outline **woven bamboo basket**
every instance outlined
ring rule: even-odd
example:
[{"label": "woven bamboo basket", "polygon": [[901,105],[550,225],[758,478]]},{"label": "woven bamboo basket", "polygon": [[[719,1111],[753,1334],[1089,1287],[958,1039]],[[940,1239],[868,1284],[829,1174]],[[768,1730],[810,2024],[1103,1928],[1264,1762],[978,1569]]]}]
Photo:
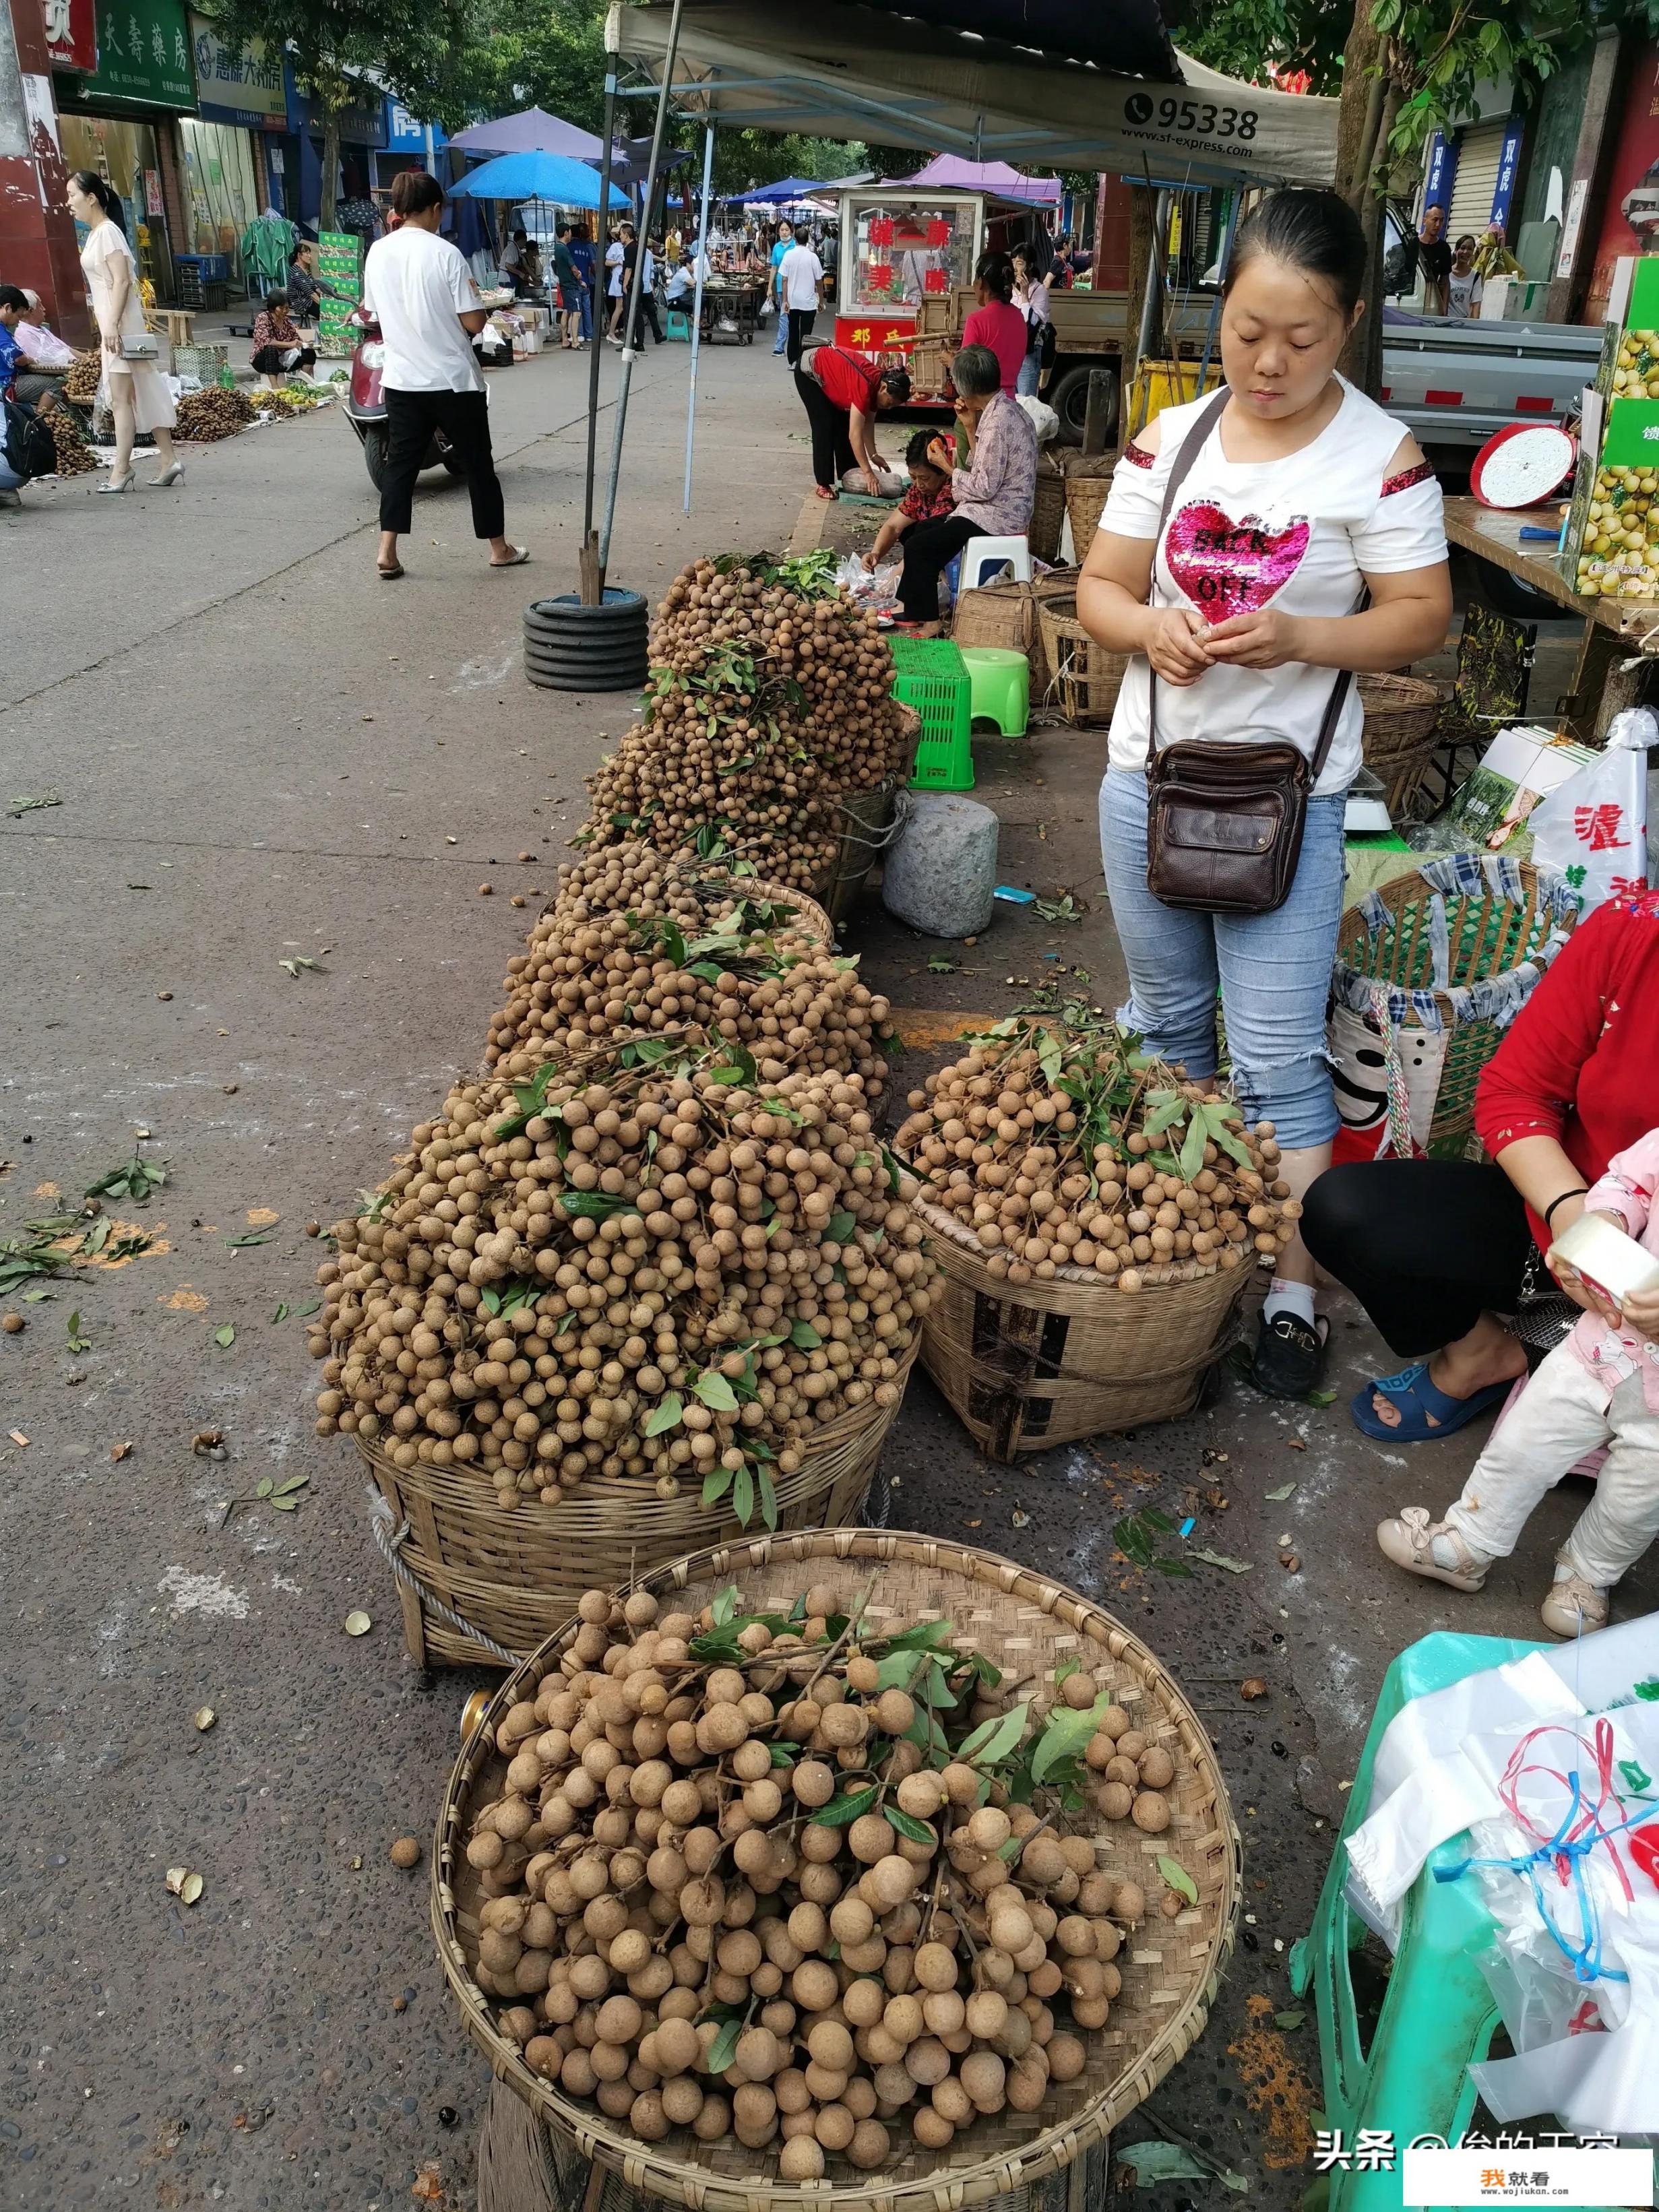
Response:
[{"label": "woven bamboo basket", "polygon": [[979,1248],[954,1217],[919,1195],[913,1205],[933,1232],[933,1252],[940,1267],[922,1336],[922,1363],[975,1441],[988,1455],[1011,1465],[1019,1454],[1179,1417],[1197,1403],[1208,1373],[1234,1340],[1237,1316],[1251,1271],[1243,1265],[1187,1279],[1157,1280],[1152,1267],[1140,1293],[1126,1294],[1091,1270],[1061,1266],[1052,1279],[1014,1286],[988,1273]]},{"label": "woven bamboo basket", "polygon": [[443,1970],[466,2027],[495,2074],[578,2151],[636,2190],[706,2212],[951,2212],[1030,2203],[1030,2185],[1078,2160],[1150,2094],[1201,2033],[1232,1943],[1240,1888],[1240,1845],[1215,1754],[1194,1711],[1152,1653],[1115,1619],[1078,1594],[998,1556],[918,1534],[844,1529],[773,1538],[703,1553],[640,1578],[644,1588],[700,1607],[735,1578],[746,1607],[784,1603],[827,1570],[854,1589],[875,1578],[871,1618],[908,1623],[920,1617],[950,1618],[978,1650],[1012,1676],[1045,1674],[1074,1656],[1175,1761],[1170,1827],[1156,1838],[1090,1814],[1101,1867],[1158,1895],[1158,1856],[1174,1856],[1192,1876],[1200,1896],[1176,1918],[1146,1922],[1124,1954],[1122,1990],[1105,2028],[1085,2034],[1088,2063],[1074,2082],[1054,2086],[1041,2112],[981,2118],[943,2153],[908,2143],[878,2174],[860,2172],[833,2157],[824,2180],[805,2186],[773,2179],[774,2155],[746,2151],[732,2138],[705,2145],[683,2130],[648,2145],[531,2070],[473,1980],[480,1897],[463,1852],[476,1808],[499,1790],[506,1763],[494,1750],[494,1725],[514,1703],[533,1698],[579,1624],[569,1622],[498,1689],[463,1747],[441,1804],[433,1847],[432,1923]]},{"label": "woven bamboo basket", "polygon": [[[380,1503],[372,1506],[376,1540],[396,1574],[407,1648],[417,1665],[514,1665],[571,1617],[582,1590],[617,1583],[709,1541],[741,1541],[744,1533],[727,1500],[705,1508],[694,1486],[672,1501],[658,1499],[653,1483],[640,1479],[592,1477],[555,1506],[532,1501],[506,1510],[495,1504],[489,1482],[462,1467],[398,1468],[373,1446],[359,1443]],[[811,1434],[796,1474],[775,1479],[781,1528],[842,1526],[858,1517],[897,1406],[850,1410]],[[914,1340],[898,1376],[901,1399],[918,1350]]]},{"label": "woven bamboo basket", "polygon": [[1107,487],[1103,481],[1092,477],[1073,475],[1066,477],[1065,489],[1066,507],[1071,523],[1074,560],[1079,566],[1085,562],[1099,525],[1106,498]]},{"label": "woven bamboo basket", "polygon": [[[1431,862],[1368,895],[1342,917],[1333,977],[1333,999],[1362,1013],[1371,1012],[1382,993],[1422,994],[1434,1006],[1431,1020],[1407,1000],[1390,1009],[1389,1050],[1394,1050],[1393,1034],[1444,1030],[1447,1046],[1425,1147],[1443,1155],[1455,1154],[1472,1127],[1476,1086],[1506,1027],[1576,925],[1578,896],[1559,874],[1527,864],[1486,854],[1475,865],[1467,857]],[[1472,889],[1458,881],[1458,870],[1479,866]]]},{"label": "woven bamboo basket", "polygon": [[1110,721],[1130,656],[1108,650],[1092,638],[1077,617],[1074,599],[1056,598],[1038,603],[1038,618],[1049,676],[1043,695],[1044,702],[1056,707],[1066,721],[1077,726]]},{"label": "woven bamboo basket", "polygon": [[1410,675],[1365,672],[1356,678],[1364,715],[1363,747],[1365,763],[1387,786],[1387,802],[1392,815],[1401,815],[1420,784],[1432,757],[1435,732],[1447,695],[1444,686]]},{"label": "woven bamboo basket", "polygon": [[1031,514],[1027,533],[1030,550],[1034,558],[1050,564],[1058,559],[1062,527],[1066,514],[1066,477],[1047,449],[1039,458]]},{"label": "woven bamboo basket", "polygon": [[1030,582],[1015,582],[983,587],[965,594],[957,601],[951,623],[951,636],[959,646],[993,646],[1026,652],[1030,669],[1030,697],[1037,702],[1045,696],[1053,674],[1038,619],[1038,611],[1048,599],[1068,598],[1075,593],[1078,574],[1076,568],[1053,571]]},{"label": "woven bamboo basket", "polygon": [[906,357],[915,397],[942,392],[947,381],[946,347],[949,340],[942,334],[924,333],[916,337]]}]

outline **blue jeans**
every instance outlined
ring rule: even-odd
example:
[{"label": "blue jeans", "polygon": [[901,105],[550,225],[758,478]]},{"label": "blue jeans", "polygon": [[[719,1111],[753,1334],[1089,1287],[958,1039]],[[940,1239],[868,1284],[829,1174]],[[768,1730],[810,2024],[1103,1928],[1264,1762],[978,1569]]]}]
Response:
[{"label": "blue jeans", "polygon": [[1038,396],[1041,371],[1041,355],[1037,352],[1029,352],[1024,356],[1017,374],[1016,393],[1024,396]]},{"label": "blue jeans", "polygon": [[580,335],[583,340],[591,340],[592,334],[592,296],[591,286],[584,283],[580,287]]},{"label": "blue jeans", "polygon": [[1111,771],[1099,791],[1102,853],[1112,913],[1130,977],[1131,998],[1119,1018],[1142,1034],[1149,1048],[1200,1079],[1217,1069],[1216,1007],[1218,986],[1235,1086],[1247,1116],[1273,1120],[1281,1147],[1301,1148],[1329,1143],[1340,1127],[1325,1052],[1327,999],[1343,904],[1345,793],[1310,798],[1300,860],[1284,905],[1270,914],[1235,917],[1171,908],[1146,889],[1146,784],[1144,774]]},{"label": "blue jeans", "polygon": [[784,355],[787,345],[789,325],[788,313],[781,301],[776,302],[777,311],[777,330],[773,352],[775,357]]}]

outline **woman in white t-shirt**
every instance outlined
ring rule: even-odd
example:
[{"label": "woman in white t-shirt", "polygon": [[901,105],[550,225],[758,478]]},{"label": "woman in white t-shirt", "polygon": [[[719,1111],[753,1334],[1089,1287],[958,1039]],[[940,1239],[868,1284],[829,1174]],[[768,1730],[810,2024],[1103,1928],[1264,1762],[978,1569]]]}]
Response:
[{"label": "woman in white t-shirt", "polygon": [[[1366,246],[1356,216],[1335,192],[1292,190],[1267,198],[1238,233],[1226,281],[1219,343],[1227,394],[1165,410],[1123,452],[1078,592],[1079,616],[1103,646],[1132,655],[1112,720],[1101,805],[1103,866],[1133,993],[1126,1017],[1154,1049],[1199,1078],[1217,1069],[1216,1000],[1219,988],[1237,1092],[1249,1117],[1274,1123],[1285,1180],[1297,1198],[1328,1164],[1338,1119],[1325,1054],[1325,1003],[1344,894],[1344,795],[1361,761],[1362,708],[1350,686],[1307,811],[1305,835],[1291,892],[1274,911],[1239,916],[1168,907],[1147,890],[1146,767],[1154,677],[1158,743],[1291,740],[1311,759],[1340,671],[1393,670],[1442,647],[1452,605],[1439,486],[1407,429],[1337,374],[1335,364],[1358,315]],[[1299,1238],[1279,1257],[1255,1352],[1255,1380],[1272,1395],[1301,1398],[1317,1379],[1325,1338],[1313,1304],[1314,1267]],[[1166,529],[1160,520],[1173,461],[1192,434],[1199,436]]]},{"label": "woman in white t-shirt", "polygon": [[126,358],[123,346],[148,342],[136,263],[120,219],[119,201],[108,185],[93,172],[81,171],[70,175],[67,196],[68,212],[89,231],[80,257],[100,340],[102,384],[115,427],[115,457],[109,477],[98,489],[105,495],[131,491],[136,480],[131,457],[136,434],[142,430],[152,434],[163,471],[148,482],[160,489],[180,483],[185,469],[174,453],[171,434],[175,418],[169,386],[154,349],[146,358]]},{"label": "woman in white t-shirt", "polygon": [[623,306],[623,270],[626,249],[620,235],[612,237],[605,250],[605,264],[607,274],[606,297],[612,303],[606,331],[607,337],[616,338],[619,331]]}]

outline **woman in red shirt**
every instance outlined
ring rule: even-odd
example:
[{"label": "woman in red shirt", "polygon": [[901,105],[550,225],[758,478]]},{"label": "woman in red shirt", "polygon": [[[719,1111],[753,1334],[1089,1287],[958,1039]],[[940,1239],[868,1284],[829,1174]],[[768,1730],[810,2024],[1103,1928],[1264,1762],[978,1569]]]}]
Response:
[{"label": "woman in red shirt", "polygon": [[1015,397],[1017,381],[1030,337],[1025,314],[1012,303],[1016,275],[1011,255],[989,251],[981,256],[975,271],[980,307],[965,319],[962,346],[983,345],[996,356],[1001,373],[1001,391],[1009,397]]},{"label": "woman in red shirt", "polygon": [[1583,1210],[1584,1192],[1616,1154],[1654,1126],[1659,1088],[1659,890],[1613,898],[1579,923],[1484,1072],[1477,1092],[1474,1126],[1492,1163],[1411,1159],[1340,1165],[1327,1171],[1308,1191],[1301,1231],[1313,1258],[1354,1293],[1391,1349],[1414,1363],[1358,1392],[1351,1407],[1357,1426],[1380,1439],[1410,1442],[1447,1434],[1500,1402],[1528,1364],[1524,1344],[1499,1316],[1516,1314],[1536,1285],[1588,1305],[1577,1284],[1558,1284],[1543,1272],[1542,1254]]},{"label": "woman in red shirt", "polygon": [[836,498],[841,476],[856,465],[872,486],[887,465],[874,446],[874,417],[908,401],[910,392],[908,374],[902,368],[884,368],[866,356],[826,343],[803,356],[793,374],[810,421],[815,483],[820,498]]}]

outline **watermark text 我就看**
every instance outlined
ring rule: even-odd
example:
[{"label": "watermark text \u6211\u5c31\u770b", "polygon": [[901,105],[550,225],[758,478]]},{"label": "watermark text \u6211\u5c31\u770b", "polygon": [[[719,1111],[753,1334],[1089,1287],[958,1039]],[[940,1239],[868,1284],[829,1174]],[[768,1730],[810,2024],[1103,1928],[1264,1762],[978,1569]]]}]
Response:
[{"label": "watermark text \u6211\u5c31\u770b", "polygon": [[1352,2132],[1328,2127],[1316,2135],[1312,2162],[1316,2172],[1400,2172],[1406,2203],[1413,2205],[1540,2203],[1587,2206],[1653,2206],[1655,2154],[1647,2148],[1624,2148],[1609,2134],[1553,2130],[1501,2130],[1495,2137],[1475,2130],[1452,2140],[1435,2133],[1419,2134],[1401,2142],[1391,2130],[1360,2128]]}]

